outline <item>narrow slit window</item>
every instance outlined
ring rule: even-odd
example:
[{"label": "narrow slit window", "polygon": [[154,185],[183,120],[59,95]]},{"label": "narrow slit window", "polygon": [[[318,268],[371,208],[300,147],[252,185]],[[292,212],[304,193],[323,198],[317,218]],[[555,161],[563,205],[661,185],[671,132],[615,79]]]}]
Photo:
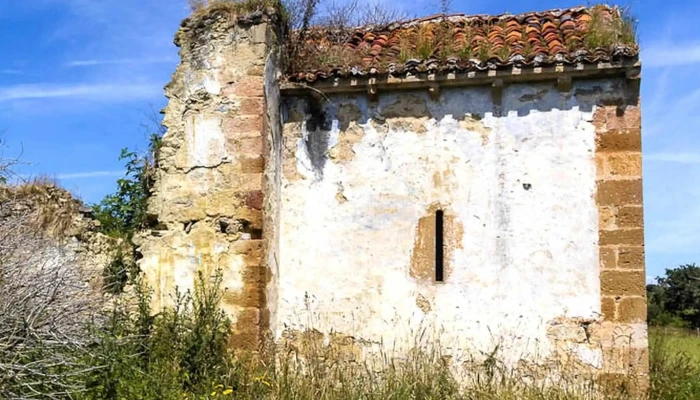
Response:
[{"label": "narrow slit window", "polygon": [[438,210],[436,213],[435,230],[435,280],[438,282],[444,282],[444,214],[442,210]]}]

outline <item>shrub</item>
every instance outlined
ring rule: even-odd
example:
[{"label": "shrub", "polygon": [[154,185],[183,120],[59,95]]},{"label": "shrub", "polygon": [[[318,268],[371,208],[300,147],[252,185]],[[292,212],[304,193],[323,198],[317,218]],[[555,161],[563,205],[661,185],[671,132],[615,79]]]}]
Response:
[{"label": "shrub", "polygon": [[[89,284],[97,278],[75,265],[76,257],[58,243],[60,237],[49,237],[42,231],[46,228],[45,221],[53,221],[52,226],[69,227],[65,222],[56,222],[56,214],[46,219],[47,208],[55,211],[55,207],[27,205],[28,191],[45,190],[36,183],[6,189],[0,196],[0,398],[60,398],[82,388],[82,374],[89,366],[82,362],[83,355],[89,351],[90,332],[87,328],[102,305],[101,291]],[[60,236],[62,229],[50,229],[56,236]],[[60,220],[68,219],[69,213],[63,213]]]},{"label": "shrub", "polygon": [[147,201],[154,183],[158,152],[161,146],[164,129],[160,124],[158,133],[152,134],[149,141],[149,150],[142,154],[126,149],[122,149],[119,159],[125,161],[126,172],[124,177],[117,181],[117,189],[115,193],[108,195],[98,204],[93,206],[96,219],[100,221],[102,231],[110,236],[121,237],[130,240],[137,230],[144,227],[146,221]]},{"label": "shrub", "polygon": [[230,359],[227,348],[230,334],[230,323],[219,308],[221,273],[207,279],[200,273],[193,293],[175,294],[173,306],[153,315],[150,307],[151,293],[142,282],[136,282],[134,286],[136,292],[130,302],[123,299],[115,303],[108,316],[106,323],[94,329],[95,341],[94,349],[88,363],[94,367],[86,377],[86,391],[80,395],[84,399],[182,399],[184,395],[203,396],[211,391],[213,382],[218,382],[227,371]]}]

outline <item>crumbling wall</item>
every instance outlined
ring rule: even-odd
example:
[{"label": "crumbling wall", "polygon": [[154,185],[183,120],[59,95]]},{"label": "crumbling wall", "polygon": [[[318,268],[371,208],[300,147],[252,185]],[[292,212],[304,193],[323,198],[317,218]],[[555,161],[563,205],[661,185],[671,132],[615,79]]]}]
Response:
[{"label": "crumbling wall", "polygon": [[206,278],[219,271],[223,274],[223,308],[234,321],[234,346],[256,346],[261,333],[269,324],[267,288],[271,275],[264,252],[270,242],[263,210],[274,209],[276,202],[264,194],[268,174],[274,174],[274,167],[266,167],[272,143],[269,112],[275,108],[274,90],[265,92],[265,87],[278,87],[278,33],[274,28],[274,13],[258,12],[240,16],[231,7],[220,6],[185,20],[176,36],[182,60],[166,89],[169,102],[165,112],[164,124],[167,128],[158,162],[159,166],[153,195],[149,202],[151,229],[140,236],[141,268],[153,288],[156,308],[168,304],[176,290],[191,289],[200,271]]},{"label": "crumbling wall", "polygon": [[[600,113],[610,113],[607,104],[624,102],[626,96],[624,79],[576,82],[570,92],[560,92],[554,83],[513,84],[504,88],[502,103],[497,105],[488,87],[445,89],[435,102],[426,91],[381,93],[375,103],[363,95],[335,95],[326,100],[295,97],[285,98],[283,176],[281,189],[279,293],[276,338],[290,337],[306,331],[349,336],[357,342],[395,351],[415,345],[417,336],[443,349],[457,363],[494,352],[511,367],[554,365],[599,373],[622,372],[622,364],[609,353],[627,351],[622,341],[632,338],[634,358],[623,366],[645,372],[646,326],[640,321],[643,281],[642,239],[639,228],[611,231],[603,217],[611,211],[599,205],[606,194],[603,174],[615,174],[615,185],[640,185],[638,153],[629,155],[630,164],[624,163],[618,153],[601,154],[601,147],[626,138],[639,144],[639,130],[601,140]],[[444,282],[435,282],[435,210],[444,211]],[[621,255],[636,255],[633,269],[611,272],[598,261],[614,246],[618,263]],[[640,224],[641,198],[613,199],[619,222],[632,213]],[[608,317],[616,291],[620,293],[614,317]],[[623,320],[632,324],[607,324],[609,318]]]},{"label": "crumbling wall", "polygon": [[[104,269],[113,259],[116,252],[123,244],[121,240],[109,237],[99,232],[99,221],[93,218],[91,209],[75,198],[66,190],[50,182],[30,182],[25,184],[0,186],[0,237],[4,237],[8,242],[21,243],[22,238],[8,238],[4,235],[26,235],[27,243],[43,243],[47,248],[31,256],[36,268],[44,268],[46,263],[70,265],[91,289],[97,292],[102,290]],[[3,256],[7,256],[9,249],[4,248]],[[39,251],[28,247],[26,251]]]}]

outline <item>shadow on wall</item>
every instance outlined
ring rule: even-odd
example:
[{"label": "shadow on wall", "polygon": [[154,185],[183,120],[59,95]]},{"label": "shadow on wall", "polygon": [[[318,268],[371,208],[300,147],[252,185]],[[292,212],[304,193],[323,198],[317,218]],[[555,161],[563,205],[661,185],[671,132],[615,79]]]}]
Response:
[{"label": "shadow on wall", "polygon": [[535,112],[567,111],[575,108],[584,112],[592,112],[596,105],[618,105],[618,112],[622,115],[626,106],[637,106],[638,94],[633,87],[629,87],[624,78],[575,82],[570,92],[560,92],[555,82],[511,84],[503,88],[501,105],[495,105],[491,87],[479,86],[444,89],[437,101],[431,99],[427,90],[396,91],[380,94],[376,102],[371,102],[367,96],[358,94],[321,96],[315,93],[306,98],[291,96],[283,98],[283,123],[304,123],[304,143],[309,161],[318,178],[322,178],[323,170],[328,157],[328,150],[336,145],[338,131],[346,131],[353,121],[358,125],[366,124],[370,120],[378,124],[385,124],[388,120],[399,119],[415,122],[402,125],[405,131],[424,132],[423,123],[431,119],[439,121],[448,116],[459,121],[479,121],[486,117],[495,118],[517,115],[523,117]]},{"label": "shadow on wall", "polygon": [[[602,80],[576,82],[570,92],[562,93],[557,90],[556,83],[511,84],[504,88],[502,106],[493,105],[491,89],[485,86],[443,89],[439,101],[432,101],[426,90],[397,91],[379,95],[377,103],[371,104],[365,95],[332,95],[328,97],[322,97],[320,101],[305,101],[305,106],[296,113],[290,110],[301,99],[294,96],[286,97],[284,122],[298,122],[299,111],[315,116],[313,121],[307,121],[309,130],[330,130],[332,121],[337,118],[341,124],[338,128],[345,129],[350,121],[364,123],[370,118],[382,122],[385,118],[402,117],[431,117],[439,120],[450,114],[456,119],[466,114],[485,116],[489,112],[495,117],[505,116],[514,111],[520,116],[524,116],[533,111],[546,112],[554,110],[569,110],[576,107],[585,112],[591,112],[595,105],[616,105],[622,107],[629,105],[636,106],[638,97],[623,79]],[[398,110],[391,106],[401,97],[413,98],[417,107]],[[360,113],[347,113],[346,103],[355,103]]]}]

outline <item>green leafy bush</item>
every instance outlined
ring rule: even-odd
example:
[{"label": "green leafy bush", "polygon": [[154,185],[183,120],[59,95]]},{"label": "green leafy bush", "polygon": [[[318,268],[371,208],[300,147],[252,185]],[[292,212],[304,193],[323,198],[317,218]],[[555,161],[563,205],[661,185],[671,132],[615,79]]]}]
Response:
[{"label": "green leafy bush", "polygon": [[230,322],[219,308],[221,273],[207,279],[200,273],[193,293],[175,294],[174,305],[154,315],[150,307],[151,293],[140,281],[135,284],[136,292],[133,302],[117,301],[102,325],[95,328],[94,334],[96,339],[93,352],[88,362],[92,367],[90,373],[86,374],[86,391],[79,396],[84,399],[182,399],[184,395],[203,396],[211,392],[213,382],[220,381],[227,371],[230,358],[228,347],[230,331]]},{"label": "green leafy bush", "polygon": [[162,143],[162,129],[160,133],[150,135],[149,149],[144,155],[123,148],[119,160],[125,160],[126,175],[117,181],[117,189],[115,193],[108,195],[98,204],[94,206],[95,216],[100,223],[102,231],[108,235],[130,239],[137,230],[143,227],[146,221],[147,200],[154,182],[154,177],[157,160],[157,155]]}]

